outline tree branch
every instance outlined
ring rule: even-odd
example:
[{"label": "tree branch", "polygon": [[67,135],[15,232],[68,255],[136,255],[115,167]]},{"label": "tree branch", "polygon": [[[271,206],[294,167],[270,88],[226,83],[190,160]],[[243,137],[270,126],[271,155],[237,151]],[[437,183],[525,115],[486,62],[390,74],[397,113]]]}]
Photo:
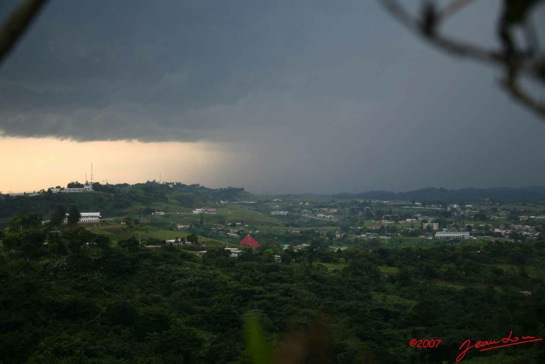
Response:
[{"label": "tree branch", "polygon": [[[503,83],[505,90],[515,99],[540,116],[545,120],[545,104],[530,96],[519,84],[519,77],[528,77],[539,82],[543,83],[545,79],[545,58],[540,58],[537,52],[537,37],[529,33],[530,52],[520,52],[516,50],[509,52],[505,49],[497,50],[489,50],[467,43],[456,40],[440,34],[436,30],[442,17],[452,14],[473,0],[454,0],[442,12],[437,12],[431,7],[427,8],[423,15],[423,19],[419,19],[411,15],[395,0],[379,0],[389,13],[408,29],[420,36],[436,47],[451,54],[476,60],[481,62],[498,66],[506,73],[506,79]],[[433,29],[426,28],[426,24],[430,22],[435,24]],[[508,28],[503,31],[509,32]]]},{"label": "tree branch", "polygon": [[450,53],[460,56],[472,58],[489,63],[501,63],[503,60],[503,54],[498,51],[481,49],[480,47],[465,43],[443,36],[438,35],[435,32],[434,35],[430,36],[423,32],[419,21],[415,19],[402,7],[398,4],[396,0],[379,0],[388,11],[401,23],[407,28],[413,32],[423,37],[434,45]]},{"label": "tree branch", "polygon": [[19,5],[12,13],[0,28],[0,64],[13,48],[18,40],[25,32],[32,21],[39,12],[47,0],[24,0]]},{"label": "tree branch", "polygon": [[517,101],[521,103],[529,109],[536,113],[540,117],[545,119],[545,103],[539,101],[534,98],[523,89],[519,83],[518,79],[513,77],[514,78],[508,79],[503,81],[502,84],[507,92]]},{"label": "tree branch", "polygon": [[530,54],[534,54],[537,53],[540,48],[539,40],[537,32],[535,27],[532,21],[530,20],[529,20],[525,23],[524,28],[524,32],[526,39],[527,44],[526,45]]},{"label": "tree branch", "polygon": [[470,3],[475,0],[454,0],[446,6],[438,15],[441,19],[444,19],[452,15],[459,10]]}]

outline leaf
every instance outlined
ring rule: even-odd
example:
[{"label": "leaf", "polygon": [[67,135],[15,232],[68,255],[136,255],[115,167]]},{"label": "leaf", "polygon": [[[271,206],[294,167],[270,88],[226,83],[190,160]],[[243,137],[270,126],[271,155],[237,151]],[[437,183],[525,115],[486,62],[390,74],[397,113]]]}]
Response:
[{"label": "leaf", "polygon": [[502,16],[503,20],[507,26],[520,25],[525,23],[531,8],[545,0],[504,0],[504,7]]},{"label": "leaf", "polygon": [[254,313],[248,313],[244,319],[245,323],[246,343],[246,350],[250,358],[251,364],[271,364],[272,360],[271,349],[266,341],[264,333],[260,324],[258,316]]}]

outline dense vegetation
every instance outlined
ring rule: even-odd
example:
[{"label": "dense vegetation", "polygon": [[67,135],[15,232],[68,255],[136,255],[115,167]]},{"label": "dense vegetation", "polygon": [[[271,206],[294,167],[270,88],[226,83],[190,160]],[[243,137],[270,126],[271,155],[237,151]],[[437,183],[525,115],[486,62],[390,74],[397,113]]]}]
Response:
[{"label": "dense vegetation", "polygon": [[[210,189],[197,185],[149,182],[135,185],[95,185],[92,193],[44,193],[28,196],[0,196],[0,363],[271,363],[454,363],[464,340],[500,340],[510,334],[545,337],[545,205],[538,201],[494,202],[485,190],[415,190],[423,200],[390,200],[363,199],[356,195],[253,196],[238,188]],[[469,350],[464,363],[541,363],[545,353],[543,341],[489,351]],[[262,248],[232,258],[225,247],[235,247],[247,233],[258,239]],[[470,241],[440,241],[432,238],[437,230],[470,232]],[[79,212],[98,211],[103,219],[99,224],[78,224]],[[409,346],[411,339],[442,339],[438,348],[426,349]],[[251,360],[252,342],[260,348]],[[462,204],[463,195],[477,198]],[[447,200],[426,202],[426,196]]]},{"label": "dense vegetation", "polygon": [[[237,258],[228,257],[223,249],[210,249],[204,258],[199,258],[180,248],[151,249],[140,246],[135,238],[124,239],[113,245],[103,236],[94,234],[78,225],[56,229],[36,223],[37,219],[27,216],[13,220],[3,238],[0,261],[0,363],[121,363],[246,362],[243,323],[244,314],[256,313],[268,340],[275,348],[278,362],[368,363],[453,362],[463,341],[501,339],[509,334],[545,336],[545,286],[544,275],[545,243],[541,241],[521,244],[492,242],[481,244],[438,244],[429,248],[375,249],[353,248],[335,251],[316,238],[306,250],[268,250],[250,251]],[[545,355],[545,346],[539,342],[482,353],[477,351],[468,353],[465,362],[538,363]],[[438,349],[419,349],[408,346],[411,338],[444,340]],[[275,261],[274,254],[280,255],[281,262]],[[530,297],[519,291],[531,291]]]}]

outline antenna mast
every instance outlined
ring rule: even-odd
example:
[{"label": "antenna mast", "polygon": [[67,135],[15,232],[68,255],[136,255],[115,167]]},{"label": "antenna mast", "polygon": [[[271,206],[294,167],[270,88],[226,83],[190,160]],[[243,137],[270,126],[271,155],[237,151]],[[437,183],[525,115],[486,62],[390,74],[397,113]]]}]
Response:
[{"label": "antenna mast", "polygon": [[93,182],[93,165],[91,162],[91,185]]}]

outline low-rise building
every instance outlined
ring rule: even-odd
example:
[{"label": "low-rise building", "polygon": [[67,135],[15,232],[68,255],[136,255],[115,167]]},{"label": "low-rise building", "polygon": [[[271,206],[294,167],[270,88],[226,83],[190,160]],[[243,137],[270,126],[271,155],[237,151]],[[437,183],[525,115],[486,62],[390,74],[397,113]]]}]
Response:
[{"label": "low-rise building", "polygon": [[244,253],[244,251],[237,248],[225,248],[225,250],[229,252],[231,258],[232,257],[237,257],[243,253]]},{"label": "low-rise building", "polygon": [[198,208],[194,210],[193,209],[193,214],[216,214],[216,209],[214,208],[210,208],[204,207],[202,208]]},{"label": "low-rise building", "polygon": [[423,223],[422,225],[422,229],[427,230],[425,229],[430,229],[434,231],[440,230],[439,229],[439,223]]},{"label": "low-rise building", "polygon": [[287,211],[282,211],[277,210],[273,211],[270,211],[270,215],[277,216],[286,216],[290,213]]},{"label": "low-rise building", "polygon": [[165,245],[168,246],[183,246],[185,245],[185,241],[182,239],[183,240],[177,239],[167,239],[169,240],[165,240]]},{"label": "low-rise building", "polygon": [[77,193],[90,192],[94,192],[92,185],[93,184],[86,184],[82,187],[70,188],[52,188],[49,190],[53,193]]},{"label": "low-rise building", "polygon": [[[100,219],[101,217],[100,212],[81,212],[80,214],[80,218],[78,222],[79,223],[100,223]],[[68,223],[68,218],[69,214],[67,212],[66,214],[63,223],[66,224]]]},{"label": "low-rise building", "polygon": [[436,232],[435,237],[436,240],[465,240],[470,238],[470,233],[468,232],[458,232],[452,231],[454,232]]},{"label": "low-rise building", "polygon": [[248,234],[247,236],[240,241],[239,245],[242,246],[246,246],[250,247],[254,249],[260,248],[261,246],[255,239]]},{"label": "low-rise building", "polygon": [[100,223],[100,219],[101,217],[100,212],[82,212],[80,217],[79,223]]}]

